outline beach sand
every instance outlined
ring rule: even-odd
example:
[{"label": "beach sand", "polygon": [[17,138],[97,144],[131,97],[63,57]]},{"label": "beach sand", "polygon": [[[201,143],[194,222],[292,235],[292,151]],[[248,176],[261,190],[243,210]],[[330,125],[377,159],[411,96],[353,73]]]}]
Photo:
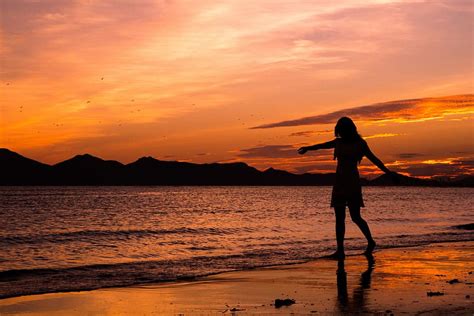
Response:
[{"label": "beach sand", "polygon": [[[0,315],[18,314],[23,315],[191,315],[227,314],[242,315],[248,314],[285,315],[352,314],[356,312],[383,315],[397,314],[446,315],[473,315],[474,311],[474,242],[457,242],[406,248],[385,249],[374,253],[374,264],[363,255],[348,256],[344,262],[326,259],[315,260],[307,263],[224,273],[185,282],[174,282],[122,288],[113,288],[79,292],[46,294],[20,297],[0,300]],[[277,308],[273,305],[276,298],[290,298],[296,300],[294,305]],[[444,295],[428,296],[427,292],[439,292]]]}]

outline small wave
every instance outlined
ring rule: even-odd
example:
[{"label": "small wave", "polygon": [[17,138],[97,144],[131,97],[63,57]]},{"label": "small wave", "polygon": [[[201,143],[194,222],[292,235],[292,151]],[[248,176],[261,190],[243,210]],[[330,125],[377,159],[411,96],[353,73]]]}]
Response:
[{"label": "small wave", "polygon": [[474,223],[468,223],[470,224],[465,224],[453,226],[453,228],[463,230],[474,230]]},{"label": "small wave", "polygon": [[228,228],[224,229],[212,227],[208,228],[199,228],[179,227],[181,228],[170,229],[150,230],[149,229],[141,230],[87,230],[46,234],[28,235],[7,236],[0,238],[0,245],[22,244],[51,243],[57,243],[72,242],[80,240],[84,241],[92,239],[95,241],[105,239],[113,239],[115,240],[145,237],[149,236],[170,235],[179,234],[180,236],[185,235],[217,235],[234,234],[244,230],[241,228]]},{"label": "small wave", "polygon": [[285,264],[297,262],[296,260],[284,260],[278,261],[272,260],[268,254],[260,253],[244,253],[246,254],[219,256],[199,256],[191,259],[154,261],[92,265],[58,269],[27,269],[9,270],[0,272],[0,299],[25,295],[39,294],[55,292],[63,292],[89,290],[110,287],[120,287],[155,282],[172,281],[200,277],[228,271],[232,271],[279,264]]},{"label": "small wave", "polygon": [[[90,265],[64,268],[21,269],[0,271],[0,298],[5,298],[18,296],[44,293],[89,290],[108,287],[121,287],[153,282],[158,282],[191,279],[223,272],[286,264],[299,263],[324,257],[331,252],[333,245],[326,242],[320,243],[316,242],[295,247],[277,249],[269,248],[250,250],[237,254],[206,256],[196,256],[188,259],[151,261],[139,261],[123,263]],[[474,241],[474,232],[457,232],[453,231],[434,234],[408,235],[388,236],[377,240],[380,248],[392,248],[417,246],[440,242]],[[361,239],[347,240],[346,249],[357,253],[364,249],[366,243]]]}]

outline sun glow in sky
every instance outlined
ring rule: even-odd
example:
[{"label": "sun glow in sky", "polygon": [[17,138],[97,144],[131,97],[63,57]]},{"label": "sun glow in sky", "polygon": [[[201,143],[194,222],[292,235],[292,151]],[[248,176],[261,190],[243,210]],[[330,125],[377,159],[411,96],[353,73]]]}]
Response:
[{"label": "sun glow in sky", "polygon": [[[323,151],[299,157],[295,151],[300,146],[330,140],[335,122],[342,114],[352,117],[374,152],[395,170],[416,176],[474,174],[474,132],[473,3],[464,0],[428,1],[352,0],[348,1],[244,0],[213,1],[127,0],[105,1],[83,0],[68,1],[2,0],[0,7],[0,145],[42,162],[55,163],[80,153],[86,153],[127,163],[146,155],[160,159],[199,162],[220,162],[243,161],[260,169],[271,167],[297,172],[329,172],[335,169],[331,151]],[[361,167],[362,174],[371,174],[377,171],[365,161]]]}]

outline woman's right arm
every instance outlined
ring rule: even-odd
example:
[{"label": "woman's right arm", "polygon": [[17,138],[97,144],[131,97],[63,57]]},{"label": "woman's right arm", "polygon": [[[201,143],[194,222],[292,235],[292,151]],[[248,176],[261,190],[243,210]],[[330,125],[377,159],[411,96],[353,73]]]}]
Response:
[{"label": "woman's right arm", "polygon": [[334,148],[335,146],[335,140],[334,140],[327,142],[313,145],[311,146],[307,146],[299,148],[298,151],[299,154],[304,154],[308,151],[312,150],[327,149]]}]

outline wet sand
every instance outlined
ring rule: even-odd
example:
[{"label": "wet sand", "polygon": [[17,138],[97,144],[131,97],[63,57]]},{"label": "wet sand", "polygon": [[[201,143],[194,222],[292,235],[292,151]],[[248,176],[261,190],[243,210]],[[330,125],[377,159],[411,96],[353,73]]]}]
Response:
[{"label": "wet sand", "polygon": [[[178,282],[120,288],[103,289],[91,291],[34,295],[0,300],[0,315],[18,314],[24,315],[178,315],[266,314],[299,315],[373,313],[384,315],[412,314],[431,315],[472,315],[474,311],[474,242],[458,242],[406,248],[378,250],[374,255],[374,262],[362,255],[348,256],[345,261],[322,259],[300,264],[224,273],[187,282]],[[295,304],[278,308],[273,305],[276,298],[290,298],[295,300]]]}]

